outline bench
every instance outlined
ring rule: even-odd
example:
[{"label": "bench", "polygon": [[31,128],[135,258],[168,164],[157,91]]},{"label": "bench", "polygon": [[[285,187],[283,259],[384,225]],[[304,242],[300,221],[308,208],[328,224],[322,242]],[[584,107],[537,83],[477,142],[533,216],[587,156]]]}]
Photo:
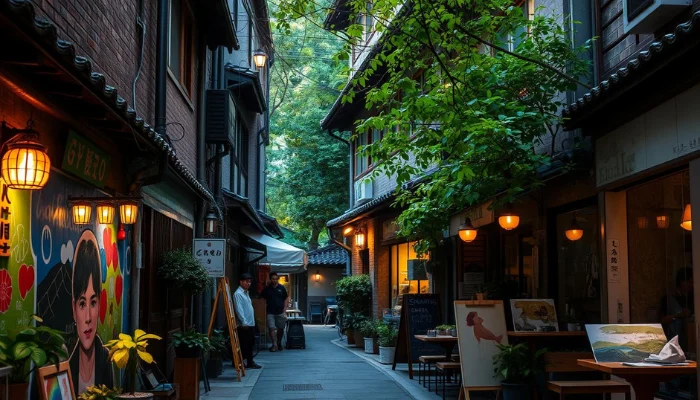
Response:
[{"label": "bench", "polygon": [[[441,376],[442,386],[442,396],[443,400],[445,399],[446,387],[447,373],[457,372],[459,374],[461,371],[461,365],[459,362],[449,361],[440,361],[435,363],[437,372],[438,371],[442,373],[438,375]],[[436,381],[436,395],[438,392],[438,386]],[[461,386],[461,378],[458,382],[459,386]]]},{"label": "bench", "polygon": [[[547,390],[557,393],[560,399],[564,399],[566,395],[572,394],[599,394],[620,393],[625,394],[627,400],[630,400],[630,385],[623,382],[619,382],[608,379],[601,380],[582,380],[578,381],[564,380],[552,380],[547,382]],[[545,370],[548,374],[555,373],[582,372],[591,372],[591,370],[577,364],[577,359],[589,359],[593,358],[592,353],[584,352],[554,352],[545,354]]]}]

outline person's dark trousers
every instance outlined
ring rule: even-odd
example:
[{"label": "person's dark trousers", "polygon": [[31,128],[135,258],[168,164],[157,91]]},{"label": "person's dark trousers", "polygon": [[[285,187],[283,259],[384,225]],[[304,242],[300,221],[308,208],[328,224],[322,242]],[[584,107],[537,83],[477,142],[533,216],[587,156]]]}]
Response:
[{"label": "person's dark trousers", "polygon": [[253,355],[253,348],[255,340],[254,337],[254,327],[239,326],[238,329],[239,340],[241,349],[242,356],[246,361],[248,366],[252,365],[254,364]]}]

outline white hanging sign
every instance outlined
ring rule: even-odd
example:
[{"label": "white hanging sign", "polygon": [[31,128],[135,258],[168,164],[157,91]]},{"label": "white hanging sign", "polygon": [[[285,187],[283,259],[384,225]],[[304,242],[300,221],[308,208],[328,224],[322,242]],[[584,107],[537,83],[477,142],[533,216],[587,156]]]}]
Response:
[{"label": "white hanging sign", "polygon": [[226,239],[213,239],[199,238],[193,240],[193,255],[206,269],[209,277],[216,278],[225,276],[225,255]]}]

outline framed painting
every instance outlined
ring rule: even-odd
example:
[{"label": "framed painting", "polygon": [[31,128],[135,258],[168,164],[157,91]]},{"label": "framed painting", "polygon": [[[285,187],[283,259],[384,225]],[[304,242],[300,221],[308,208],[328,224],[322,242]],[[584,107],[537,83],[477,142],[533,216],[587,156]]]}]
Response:
[{"label": "framed painting", "polygon": [[75,400],[75,396],[69,362],[65,361],[58,364],[46,366],[38,369],[37,380],[39,388],[39,395],[41,400]]},{"label": "framed painting", "polygon": [[658,354],[666,343],[667,339],[661,324],[593,324],[585,326],[596,362],[641,362],[651,354]]},{"label": "framed painting", "polygon": [[521,332],[534,331],[544,332],[559,331],[556,310],[553,299],[511,299],[510,301],[513,323],[515,331]]}]

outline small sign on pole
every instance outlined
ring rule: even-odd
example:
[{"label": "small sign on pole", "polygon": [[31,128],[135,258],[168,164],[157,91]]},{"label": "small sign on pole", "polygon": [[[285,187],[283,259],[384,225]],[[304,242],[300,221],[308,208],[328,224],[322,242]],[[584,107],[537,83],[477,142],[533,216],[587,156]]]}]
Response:
[{"label": "small sign on pole", "polygon": [[226,239],[213,239],[199,238],[193,240],[193,250],[194,256],[206,269],[209,277],[216,278],[225,276],[225,255]]}]

